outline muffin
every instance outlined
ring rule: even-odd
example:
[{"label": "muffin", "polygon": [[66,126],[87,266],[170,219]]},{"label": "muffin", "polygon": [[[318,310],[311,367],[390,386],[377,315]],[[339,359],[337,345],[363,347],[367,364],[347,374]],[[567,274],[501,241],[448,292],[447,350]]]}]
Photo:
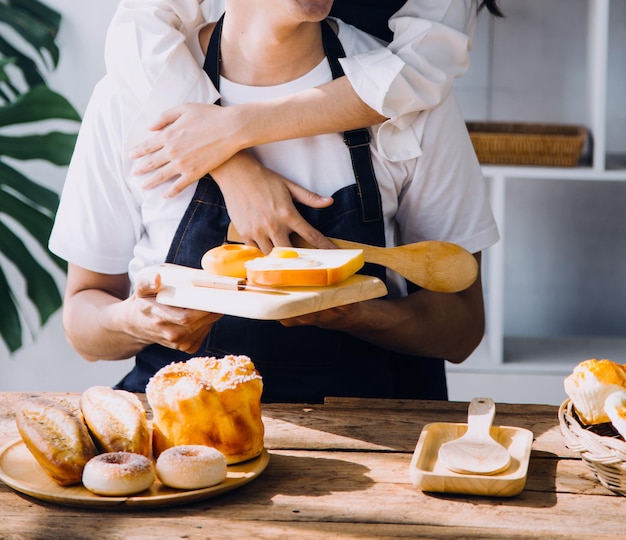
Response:
[{"label": "muffin", "polygon": [[580,363],[564,381],[564,387],[565,391],[572,401],[574,408],[582,422],[587,425],[610,422],[610,419],[605,410],[605,402],[608,396],[615,392],[626,390],[626,366],[617,363],[607,359],[589,359]]}]

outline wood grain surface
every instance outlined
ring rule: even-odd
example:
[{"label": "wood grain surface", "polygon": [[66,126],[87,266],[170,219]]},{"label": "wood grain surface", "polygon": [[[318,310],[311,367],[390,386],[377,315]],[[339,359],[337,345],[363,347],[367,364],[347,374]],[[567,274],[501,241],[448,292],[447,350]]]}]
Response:
[{"label": "wood grain surface", "polygon": [[[343,539],[366,538],[511,538],[515,539],[624,538],[626,500],[602,487],[579,458],[565,447],[558,425],[556,406],[498,404],[494,424],[529,429],[534,435],[526,485],[518,496],[507,498],[429,493],[415,489],[409,476],[409,466],[421,429],[430,422],[465,422],[468,403],[421,401],[341,399],[328,399],[324,405],[264,404],[265,442],[270,454],[270,465],[257,479],[235,491],[184,506],[146,511],[130,510],[95,510],[63,507],[25,497],[0,484],[0,538],[199,538],[334,538]],[[2,444],[17,436],[14,420],[14,405],[31,394],[25,393],[0,393],[0,440]]]}]

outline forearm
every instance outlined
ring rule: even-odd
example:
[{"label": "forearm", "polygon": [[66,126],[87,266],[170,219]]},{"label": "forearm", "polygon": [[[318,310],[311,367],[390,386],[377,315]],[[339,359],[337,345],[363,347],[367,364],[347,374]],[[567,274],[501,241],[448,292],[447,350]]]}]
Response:
[{"label": "forearm", "polygon": [[[362,340],[396,352],[418,356],[442,358],[454,363],[463,362],[479,344],[484,334],[484,307],[480,273],[475,282],[467,289],[458,293],[438,293],[422,290],[400,299],[377,299],[348,305],[284,321],[285,326],[312,325],[347,333]],[[479,254],[475,256],[480,264]]]},{"label": "forearm", "polygon": [[283,98],[248,104],[229,108],[234,115],[233,126],[238,126],[236,139],[240,141],[240,149],[276,141],[336,132],[370,126],[381,122],[386,119],[364,103],[355,92],[345,76],[319,87],[306,90]]},{"label": "forearm", "polygon": [[398,300],[375,300],[364,303],[360,316],[346,326],[345,331],[362,340],[397,352],[418,356],[442,358],[454,363],[459,363],[465,360],[481,341],[484,331],[484,316],[482,311],[478,314],[472,301],[462,294],[447,294],[421,291],[406,298]]},{"label": "forearm", "polygon": [[94,361],[102,359],[111,360],[117,360],[129,358],[141,351],[148,343],[141,341],[137,336],[130,333],[130,326],[124,316],[121,307],[122,301],[106,292],[98,290],[84,290],[65,300],[63,315],[63,323],[67,339],[74,349],[87,360]]}]

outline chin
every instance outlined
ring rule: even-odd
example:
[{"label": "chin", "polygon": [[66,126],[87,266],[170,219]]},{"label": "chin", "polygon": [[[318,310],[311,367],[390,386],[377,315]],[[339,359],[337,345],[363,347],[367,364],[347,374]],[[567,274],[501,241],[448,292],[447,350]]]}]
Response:
[{"label": "chin", "polygon": [[298,8],[307,22],[317,22],[325,19],[329,14],[333,4],[333,0],[294,0],[298,6]]}]

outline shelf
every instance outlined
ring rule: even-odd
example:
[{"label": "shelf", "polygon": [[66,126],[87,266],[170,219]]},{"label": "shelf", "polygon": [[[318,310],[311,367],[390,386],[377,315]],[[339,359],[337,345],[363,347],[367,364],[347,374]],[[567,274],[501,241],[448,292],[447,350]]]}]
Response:
[{"label": "shelf", "polygon": [[[588,181],[626,181],[626,168],[604,169],[601,170],[590,167],[575,167],[571,168],[549,167],[517,166],[499,166],[485,165],[481,168],[486,178],[517,178],[540,179],[575,180]],[[626,160],[622,155],[607,157],[607,163],[621,163]]]},{"label": "shelf", "polygon": [[517,374],[533,374],[565,376],[570,373],[575,365],[589,358],[608,358],[620,362],[626,362],[626,338],[582,337],[505,337],[503,341],[503,358],[501,363],[493,362],[493,357],[490,353],[488,341],[486,338],[469,359],[458,365],[449,364],[447,368],[450,372],[461,373]]},{"label": "shelf", "polygon": [[[507,224],[507,204],[512,204],[511,196],[507,198],[507,191],[516,181],[533,182],[532,193],[541,191],[542,186],[537,184],[558,181],[597,182],[597,189],[612,189],[619,186],[607,184],[626,181],[626,155],[623,144],[607,140],[607,98],[609,43],[609,29],[616,26],[615,21],[611,22],[611,0],[587,0],[587,31],[576,34],[582,39],[586,39],[587,57],[580,62],[586,65],[586,88],[572,73],[572,79],[586,96],[586,107],[577,106],[575,118],[568,118],[564,123],[586,126],[592,136],[584,148],[579,167],[562,167],[495,165],[483,164],[482,169],[489,188],[491,207],[500,232],[500,241],[485,252],[483,262],[487,330],[482,343],[466,361],[458,365],[446,363],[450,393],[452,399],[467,400],[478,395],[487,395],[502,402],[542,402],[558,404],[565,398],[563,380],[579,362],[589,358],[607,358],[626,364],[626,333],[621,337],[582,336],[578,337],[546,336],[513,337],[505,334],[505,287],[508,277],[505,258],[505,249],[510,253],[508,224],[514,234],[519,223]],[[497,112],[489,120],[524,121],[524,117],[510,118]],[[545,55],[546,61],[558,61],[558,56]],[[548,31],[548,27],[541,26],[537,31]],[[582,189],[596,190],[595,184]]]}]

